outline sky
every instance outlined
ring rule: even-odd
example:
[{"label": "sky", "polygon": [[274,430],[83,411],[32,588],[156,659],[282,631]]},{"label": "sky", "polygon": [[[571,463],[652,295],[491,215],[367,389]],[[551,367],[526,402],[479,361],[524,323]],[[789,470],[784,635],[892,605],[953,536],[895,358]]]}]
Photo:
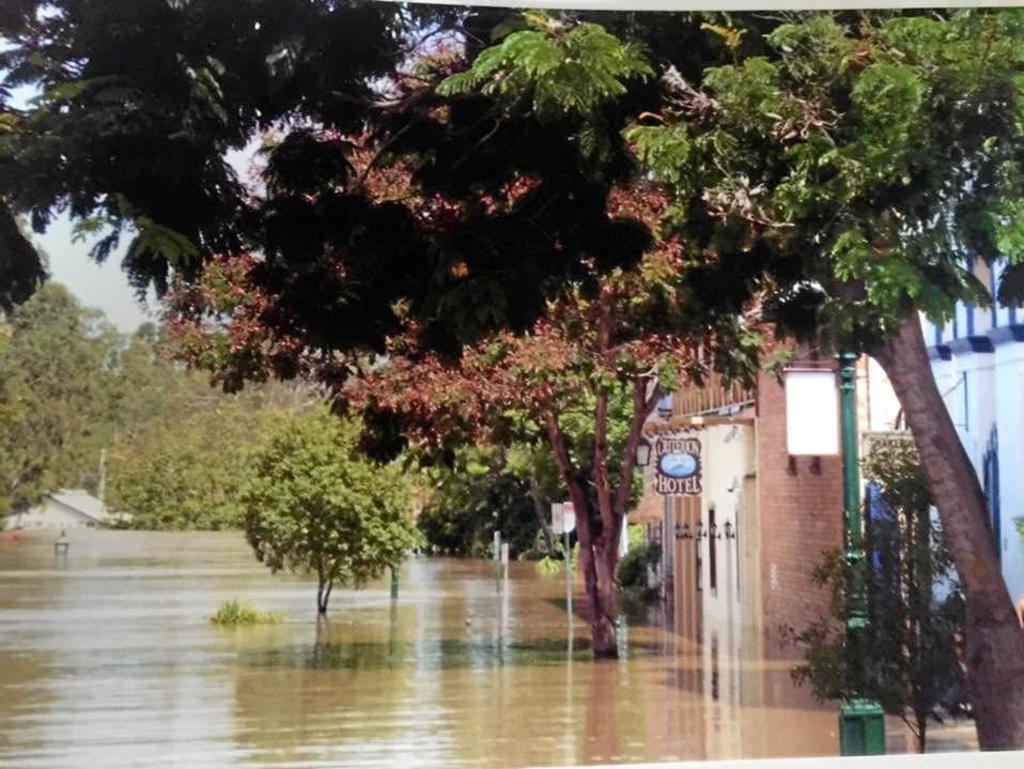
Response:
[{"label": "sky", "polygon": [[[44,234],[33,234],[33,242],[47,254],[49,279],[63,284],[85,306],[101,310],[109,321],[123,333],[133,333],[143,321],[158,320],[160,307],[152,290],[145,301],[140,301],[119,266],[125,250],[131,238],[129,233],[123,238],[120,249],[112,253],[106,262],[100,265],[88,257],[93,241],[72,242],[72,222],[63,215],[54,218]],[[226,159],[235,169],[242,180],[249,180],[251,162],[260,144],[259,137],[254,137],[246,147],[227,152]],[[37,90],[22,86],[11,93],[11,104],[17,107],[26,108]]]},{"label": "sky", "polygon": [[[142,322],[159,320],[160,305],[151,289],[146,299],[141,301],[130,286],[120,266],[125,250],[131,239],[130,233],[126,233],[119,248],[102,264],[98,264],[88,256],[94,240],[72,242],[72,223],[67,216],[62,215],[54,218],[45,233],[33,235],[34,242],[46,255],[50,279],[65,285],[84,306],[101,310],[109,321],[123,333],[133,333]],[[226,158],[242,179],[246,179],[249,172],[249,164],[259,145],[258,139],[254,139],[246,148],[227,153]]]},{"label": "sky", "polygon": [[151,295],[146,303],[139,302],[120,267],[120,263],[127,237],[120,248],[101,266],[88,257],[91,241],[72,243],[70,220],[62,215],[53,221],[45,234],[35,236],[34,241],[47,255],[50,279],[63,284],[86,306],[98,309],[123,333],[131,333],[143,322],[156,319],[157,304]]}]

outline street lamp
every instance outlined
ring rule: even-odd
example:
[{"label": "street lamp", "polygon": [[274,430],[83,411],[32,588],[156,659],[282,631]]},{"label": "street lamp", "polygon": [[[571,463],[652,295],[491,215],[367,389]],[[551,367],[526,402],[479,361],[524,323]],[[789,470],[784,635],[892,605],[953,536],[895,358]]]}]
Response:
[{"label": "street lamp", "polygon": [[[791,467],[795,468],[794,456],[824,456],[842,453],[844,529],[844,554],[847,565],[849,606],[846,622],[846,649],[850,657],[847,667],[851,671],[857,666],[856,651],[862,644],[868,626],[867,601],[863,571],[865,567],[860,502],[857,418],[856,413],[856,352],[845,351],[836,356],[839,364],[838,400],[836,396],[836,380],[834,371],[821,368],[792,368],[784,372],[786,404],[787,444]],[[884,713],[878,703],[854,696],[842,704],[840,712],[840,749],[843,756],[881,754],[885,752]]]},{"label": "street lamp", "polygon": [[[844,511],[846,525],[844,535],[844,553],[848,568],[847,594],[849,602],[848,617],[846,621],[846,645],[850,660],[847,666],[851,671],[858,663],[856,649],[862,646],[868,627],[867,602],[864,570],[866,566],[862,527],[856,406],[856,368],[857,354],[851,351],[842,351],[837,357],[839,364],[839,385],[841,405],[841,428]],[[840,712],[841,755],[868,755],[885,753],[885,736],[884,713],[879,703],[861,697],[854,697],[842,704]]]},{"label": "street lamp", "polygon": [[667,394],[660,398],[657,404],[657,412],[659,417],[664,420],[667,420],[671,418],[673,411],[673,398],[672,394]]},{"label": "street lamp", "polygon": [[642,437],[641,437],[636,449],[636,465],[639,467],[644,467],[649,464],[652,446],[649,441]]},{"label": "street lamp", "polygon": [[[862,644],[867,628],[867,596],[864,590],[864,551],[860,509],[860,478],[857,445],[857,400],[856,396],[857,352],[846,351],[839,353],[839,398],[837,394],[836,372],[820,368],[788,369],[784,372],[786,450],[790,457],[791,474],[796,475],[796,456],[822,457],[843,454],[843,511],[846,524],[843,533],[843,546],[848,575],[847,594],[849,598],[846,621],[846,646],[850,659],[847,669],[856,669],[856,649]],[[840,709],[840,751],[843,756],[867,756],[884,754],[886,749],[885,715],[878,703],[853,695]]]}]

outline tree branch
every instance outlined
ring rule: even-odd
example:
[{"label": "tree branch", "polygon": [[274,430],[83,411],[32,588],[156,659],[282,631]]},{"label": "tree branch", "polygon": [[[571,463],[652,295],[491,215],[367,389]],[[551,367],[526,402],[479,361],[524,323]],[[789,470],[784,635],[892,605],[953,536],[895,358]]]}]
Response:
[{"label": "tree branch", "polygon": [[633,397],[634,407],[628,435],[620,465],[621,469],[619,484],[616,490],[614,509],[616,515],[620,516],[624,514],[631,490],[632,476],[636,466],[636,451],[641,437],[643,426],[662,394],[661,386],[656,385],[649,396],[646,391],[648,382],[646,377],[638,376],[634,381],[634,390]]}]

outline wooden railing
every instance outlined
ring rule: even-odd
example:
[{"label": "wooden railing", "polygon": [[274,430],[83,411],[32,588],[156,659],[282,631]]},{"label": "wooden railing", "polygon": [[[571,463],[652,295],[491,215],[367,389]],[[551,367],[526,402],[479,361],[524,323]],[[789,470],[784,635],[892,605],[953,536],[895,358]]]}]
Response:
[{"label": "wooden railing", "polygon": [[716,411],[725,407],[749,403],[755,399],[755,390],[746,388],[737,383],[725,385],[720,374],[713,372],[706,377],[702,386],[686,386],[676,391],[673,396],[673,416],[688,416]]}]

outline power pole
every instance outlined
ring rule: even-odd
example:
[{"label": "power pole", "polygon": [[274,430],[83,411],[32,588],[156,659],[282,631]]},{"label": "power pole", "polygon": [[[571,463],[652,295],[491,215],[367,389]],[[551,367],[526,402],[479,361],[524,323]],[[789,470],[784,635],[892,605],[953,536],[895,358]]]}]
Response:
[{"label": "power pole", "polygon": [[97,495],[101,503],[101,508],[105,510],[106,478],[107,450],[104,448],[100,450],[99,471],[98,476]]}]

